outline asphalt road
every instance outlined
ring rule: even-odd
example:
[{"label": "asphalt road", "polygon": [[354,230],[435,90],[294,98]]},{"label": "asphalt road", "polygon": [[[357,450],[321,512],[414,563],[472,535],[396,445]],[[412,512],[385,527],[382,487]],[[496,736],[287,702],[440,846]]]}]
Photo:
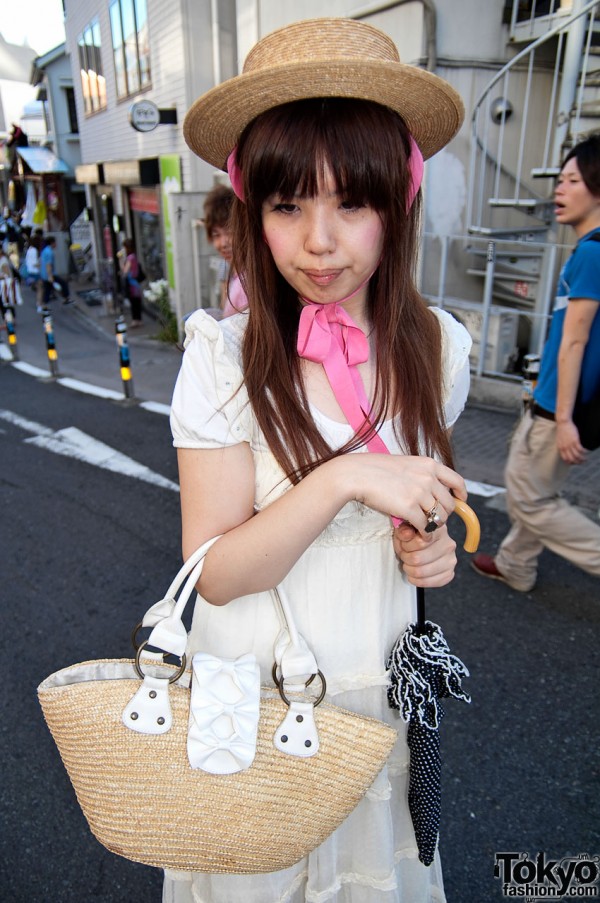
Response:
[{"label": "asphalt road", "polygon": [[[178,494],[170,488],[133,476],[126,476],[51,450],[52,438],[70,446],[73,428],[143,465],[154,475],[176,482],[176,466],[166,417],[134,406],[83,395],[50,381],[37,380],[0,361],[1,403],[0,438],[2,445],[2,547],[3,575],[1,647],[5,678],[1,700],[2,822],[0,845],[1,899],[13,903],[160,902],[161,877],[157,871],[131,863],[105,851],[89,832],[39,708],[34,688],[53,670],[86,659],[128,656],[130,630],[145,610],[162,595],[180,561]],[[458,576],[449,588],[428,592],[428,616],[442,625],[451,648],[470,668],[471,706],[449,700],[442,728],[443,778],[442,850],[448,903],[482,903],[505,899],[494,869],[496,852],[544,853],[559,858],[600,852],[598,685],[598,646],[600,615],[597,581],[547,553],[537,589],[529,595],[515,594],[501,584],[483,581],[468,567],[468,556],[462,552]],[[484,499],[471,499],[482,521],[487,547],[494,547],[506,529],[506,515]],[[459,539],[463,529],[458,519],[453,529]]]}]

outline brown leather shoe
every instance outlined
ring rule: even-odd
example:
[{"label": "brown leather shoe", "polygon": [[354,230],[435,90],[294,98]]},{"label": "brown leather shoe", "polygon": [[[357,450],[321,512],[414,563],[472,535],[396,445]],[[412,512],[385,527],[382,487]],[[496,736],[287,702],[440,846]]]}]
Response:
[{"label": "brown leather shoe", "polygon": [[498,569],[492,556],[484,553],[479,553],[471,559],[471,566],[477,573],[488,578],[498,580],[504,583],[514,590],[521,592],[529,592],[533,587],[524,588],[515,585],[506,578]]}]

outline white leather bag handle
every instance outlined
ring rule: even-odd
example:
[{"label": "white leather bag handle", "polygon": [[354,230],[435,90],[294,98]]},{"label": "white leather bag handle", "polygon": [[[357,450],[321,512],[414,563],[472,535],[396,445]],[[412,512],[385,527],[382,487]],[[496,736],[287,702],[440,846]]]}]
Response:
[{"label": "white leather bag handle", "polygon": [[[153,628],[146,644],[182,658],[185,652],[188,636],[182,620],[183,614],[202,572],[205,557],[212,546],[220,539],[220,535],[207,541],[188,558],[171,583],[164,598],[150,607],[142,619],[142,626]],[[275,661],[284,679],[304,683],[307,677],[318,673],[318,667],[314,655],[298,632],[285,591],[280,586],[270,591],[271,597],[278,613],[283,629],[276,641],[274,652]]]},{"label": "white leather bag handle", "polygon": [[[182,676],[186,665],[185,652],[188,636],[181,617],[201,575],[206,554],[221,536],[217,536],[203,544],[183,565],[169,587],[164,598],[149,608],[142,621],[142,626],[152,628],[149,638],[138,648],[136,656],[136,669],[143,679],[142,684],[123,712],[122,721],[129,728],[141,733],[154,734],[167,732],[172,726],[172,713],[169,698],[169,684]],[[273,675],[282,698],[287,706],[287,711],[273,738],[274,747],[287,754],[306,758],[316,755],[319,749],[319,738],[314,716],[314,707],[322,700],[325,693],[325,680],[312,652],[297,630],[287,596],[280,586],[269,592],[283,626],[274,644],[274,660]],[[181,666],[176,673],[167,678],[156,678],[142,672],[140,665],[141,652],[148,645],[181,658]],[[303,690],[318,673],[321,680],[321,693],[314,702],[287,698],[286,689],[292,693]],[[158,653],[146,653],[152,658]]]}]

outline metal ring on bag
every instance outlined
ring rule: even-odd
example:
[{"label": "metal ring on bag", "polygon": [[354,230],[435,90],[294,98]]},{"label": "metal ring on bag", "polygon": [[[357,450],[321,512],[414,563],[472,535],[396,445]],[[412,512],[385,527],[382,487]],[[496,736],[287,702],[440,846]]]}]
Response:
[{"label": "metal ring on bag", "polygon": [[[272,669],[272,678],[275,685],[279,690],[281,681],[277,674],[277,666],[278,668],[277,662],[274,662]],[[308,687],[314,680],[317,674],[312,674],[308,681],[305,683],[305,687]]]},{"label": "metal ring on bag", "polygon": [[134,651],[137,652],[140,645],[137,640],[137,635],[139,631],[143,626],[143,622],[141,620],[134,628],[131,634],[131,641]]},{"label": "metal ring on bag", "polygon": [[[312,675],[309,681],[305,685],[305,687],[309,685],[317,674],[320,678],[322,685],[321,693],[313,703],[313,706],[318,706],[322,701],[326,693],[326,681],[324,676],[320,669],[316,673]],[[284,703],[289,707],[290,701],[286,695],[283,686],[284,681],[280,680],[277,686],[280,696]]]},{"label": "metal ring on bag", "polygon": [[[137,649],[135,657],[135,668],[138,675],[141,679],[144,679],[145,675],[141,667],[140,660],[142,652],[147,645],[147,641],[143,641]],[[186,666],[186,657],[185,653],[181,657],[181,664],[174,674],[167,679],[170,684],[175,682],[184,674]]]}]

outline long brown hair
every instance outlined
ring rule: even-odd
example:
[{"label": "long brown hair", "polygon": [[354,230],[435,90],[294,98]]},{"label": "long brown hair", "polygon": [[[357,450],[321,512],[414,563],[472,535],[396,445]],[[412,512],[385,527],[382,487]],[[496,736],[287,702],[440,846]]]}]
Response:
[{"label": "long brown hair", "polygon": [[312,418],[302,381],[296,343],[301,304],[296,293],[279,273],[262,235],[262,204],[270,195],[315,197],[327,168],[331,172],[338,193],[354,205],[368,204],[380,214],[384,227],[382,260],[368,287],[368,311],[373,326],[377,358],[374,400],[370,420],[376,430],[386,416],[394,415],[397,438],[410,454],[437,454],[448,464],[453,459],[444,424],[442,399],[441,332],[438,321],[414,287],[414,266],[421,197],[406,211],[410,146],[407,129],[398,114],[378,104],[353,99],[319,98],[282,105],[261,115],[246,128],[238,144],[237,159],[244,178],[245,203],[235,202],[232,220],[235,271],[240,273],[249,302],[249,318],[242,349],[245,384],[260,427],[278,463],[293,482],[325,460],[363,445],[364,437],[355,437],[338,450],[329,448]]}]

